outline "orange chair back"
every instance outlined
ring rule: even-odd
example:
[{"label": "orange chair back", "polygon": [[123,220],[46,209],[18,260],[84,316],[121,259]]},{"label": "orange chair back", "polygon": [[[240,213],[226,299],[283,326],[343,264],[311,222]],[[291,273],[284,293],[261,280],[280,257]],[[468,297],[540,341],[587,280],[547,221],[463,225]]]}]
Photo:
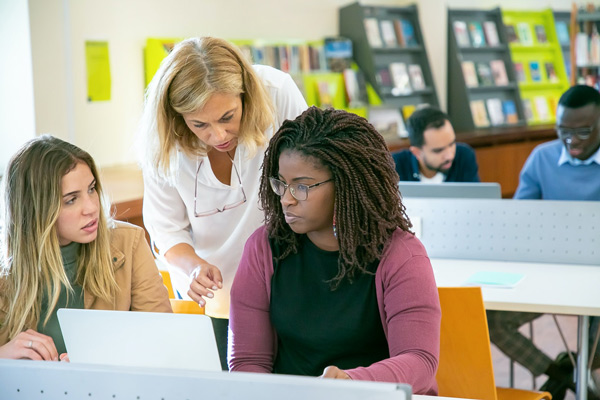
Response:
[{"label": "orange chair back", "polygon": [[162,276],[163,282],[168,291],[168,294],[170,299],[174,299],[175,298],[169,271],[163,270],[159,270]]},{"label": "orange chair back", "polygon": [[485,400],[497,400],[487,321],[480,287],[461,287],[447,288],[438,288],[442,313],[440,343],[440,356],[438,369],[436,377],[438,384],[439,396]]},{"label": "orange chair back", "polygon": [[195,314],[205,314],[205,308],[199,306],[199,304],[193,301],[189,300],[174,299],[170,299],[171,305],[174,313]]}]

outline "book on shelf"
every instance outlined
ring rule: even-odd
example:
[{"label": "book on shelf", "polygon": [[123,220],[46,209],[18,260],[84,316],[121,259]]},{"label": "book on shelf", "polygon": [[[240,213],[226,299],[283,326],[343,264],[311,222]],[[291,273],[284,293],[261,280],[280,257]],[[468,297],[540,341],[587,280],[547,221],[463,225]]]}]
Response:
[{"label": "book on shelf", "polygon": [[524,67],[522,63],[518,62],[514,64],[515,71],[517,82],[526,82],[526,77]]},{"label": "book on shelf", "polygon": [[516,105],[514,101],[512,100],[506,100],[502,101],[502,108],[505,118],[506,123],[509,124],[514,124],[518,123],[518,115]]},{"label": "book on shelf", "polygon": [[530,25],[528,23],[524,22],[519,22],[516,27],[518,34],[519,42],[524,45],[533,45],[533,39]]},{"label": "book on shelf", "polygon": [[498,46],[500,43],[499,37],[496,24],[494,21],[487,21],[483,22],[483,28],[485,33],[485,37],[488,45],[491,46]]},{"label": "book on shelf", "polygon": [[481,25],[478,21],[468,22],[468,28],[473,48],[474,47],[482,47],[486,46],[486,42],[483,30]]},{"label": "book on shelf", "polygon": [[380,20],[380,27],[382,39],[386,47],[398,47],[398,42],[392,20]]},{"label": "book on shelf", "polygon": [[399,109],[395,108],[391,109],[383,108],[375,108],[370,110],[369,115],[369,121],[373,126],[382,136],[387,141],[389,141],[408,136],[406,128]]},{"label": "book on shelf", "polygon": [[402,115],[404,119],[404,121],[407,121],[417,108],[417,106],[412,104],[410,105],[406,105],[402,107],[401,112],[402,110]]},{"label": "book on shelf", "polygon": [[566,45],[570,44],[570,41],[569,28],[566,22],[562,21],[556,21],[555,26],[557,37],[558,40],[561,45]]},{"label": "book on shelf", "polygon": [[413,90],[424,90],[426,87],[424,78],[420,64],[410,64],[408,67],[408,71],[410,78],[410,82]]},{"label": "book on shelf", "polygon": [[369,17],[364,19],[363,21],[368,42],[371,47],[376,48],[383,48],[383,42],[379,30],[379,24],[376,18]]},{"label": "book on shelf", "polygon": [[528,121],[532,121],[534,119],[532,103],[530,99],[523,99],[522,102],[525,119]]},{"label": "book on shelf", "polygon": [[489,86],[494,85],[494,83],[492,73],[489,64],[482,62],[478,62],[476,65],[478,80],[480,84],[481,85],[485,86]]},{"label": "book on shelf", "polygon": [[389,90],[393,87],[393,83],[392,81],[389,67],[382,67],[377,70],[375,77],[378,84],[381,88],[385,90],[385,89]]},{"label": "book on shelf", "polygon": [[472,100],[470,103],[470,107],[473,118],[474,123],[476,127],[488,127],[490,124],[486,110],[485,104],[483,100]]},{"label": "book on shelf", "polygon": [[540,65],[538,61],[531,61],[529,62],[530,76],[532,81],[535,82],[540,82],[541,80],[541,76]]},{"label": "book on shelf", "polygon": [[401,19],[401,27],[403,40],[406,47],[413,47],[418,46],[417,40],[415,35],[415,31],[413,25],[409,20],[405,19]]},{"label": "book on shelf", "polygon": [[[352,63],[353,51],[352,41],[350,39],[342,37],[329,37],[324,39],[324,43],[323,50],[326,63],[328,69],[333,72],[342,72],[350,67]],[[291,63],[291,56],[290,58],[290,65]]]},{"label": "book on shelf", "polygon": [[333,100],[335,89],[331,83],[327,81],[322,80],[317,82],[319,102],[320,107],[324,108],[333,107]]},{"label": "book on shelf", "polygon": [[[550,96],[547,98],[550,111],[554,117],[556,114],[556,112],[558,104],[558,98],[555,96]],[[595,88],[598,90],[598,89],[596,86]]]},{"label": "book on shelf", "polygon": [[393,86],[392,94],[396,95],[409,94],[412,90],[406,64],[401,62],[394,62],[389,65]]},{"label": "book on shelf", "polygon": [[467,25],[465,21],[458,20],[453,22],[453,27],[458,47],[470,47],[471,45],[467,29]]},{"label": "book on shelf", "polygon": [[546,76],[548,81],[553,83],[559,81],[554,65],[552,62],[546,62],[545,64]]},{"label": "book on shelf", "polygon": [[537,96],[533,98],[536,115],[537,113],[538,120],[543,121],[548,121],[552,119],[552,114],[550,111],[547,98],[543,96]]},{"label": "book on shelf", "polygon": [[343,76],[347,100],[347,104],[352,108],[362,107],[368,104],[366,84],[363,72],[348,68],[343,71]]},{"label": "book on shelf", "polygon": [[548,43],[545,27],[544,26],[540,24],[535,24],[534,28],[536,35],[536,39],[539,44],[544,44]]},{"label": "book on shelf", "polygon": [[397,18],[393,20],[393,25],[395,34],[398,44],[398,46],[403,47],[407,46],[406,45],[402,32],[402,24],[401,20]]},{"label": "book on shelf", "polygon": [[491,125],[495,126],[505,124],[505,117],[503,111],[502,105],[502,101],[498,98],[491,98],[486,100],[487,109]]},{"label": "book on shelf", "polygon": [[289,56],[288,47],[284,45],[277,47],[279,63],[279,69],[283,71],[284,72],[289,73],[290,69]]},{"label": "book on shelf", "polygon": [[490,61],[490,67],[492,72],[493,78],[495,85],[499,86],[503,86],[508,85],[509,81],[508,80],[505,64],[503,60],[499,59]]},{"label": "book on shelf", "polygon": [[511,24],[509,24],[505,25],[508,43],[518,43],[519,41],[515,28],[515,26]]},{"label": "book on shelf", "polygon": [[576,65],[579,66],[585,65],[589,63],[589,50],[588,35],[583,32],[576,33],[575,42]]},{"label": "book on shelf", "polygon": [[473,61],[463,61],[461,64],[464,79],[467,87],[476,87],[479,85],[475,69],[475,65]]}]

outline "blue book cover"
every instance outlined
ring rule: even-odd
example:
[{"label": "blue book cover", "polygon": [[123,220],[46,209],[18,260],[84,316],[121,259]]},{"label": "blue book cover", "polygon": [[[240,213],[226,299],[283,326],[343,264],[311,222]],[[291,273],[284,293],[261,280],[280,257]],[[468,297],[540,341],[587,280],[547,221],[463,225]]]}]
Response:
[{"label": "blue book cover", "polygon": [[539,62],[535,61],[531,61],[530,63],[529,61],[531,81],[536,82],[540,82],[541,80],[541,75]]},{"label": "blue book cover", "polygon": [[416,40],[414,28],[411,22],[405,19],[402,19],[401,22],[402,29],[402,33],[404,40],[406,46],[417,46],[418,44]]},{"label": "blue book cover", "polygon": [[557,21],[555,25],[556,32],[558,40],[560,44],[568,44],[570,43],[569,34],[569,29],[566,22],[562,21]]},{"label": "blue book cover", "polygon": [[502,109],[505,116],[506,123],[510,124],[519,122],[518,121],[518,116],[516,106],[514,101],[510,100],[506,100],[502,102]]}]

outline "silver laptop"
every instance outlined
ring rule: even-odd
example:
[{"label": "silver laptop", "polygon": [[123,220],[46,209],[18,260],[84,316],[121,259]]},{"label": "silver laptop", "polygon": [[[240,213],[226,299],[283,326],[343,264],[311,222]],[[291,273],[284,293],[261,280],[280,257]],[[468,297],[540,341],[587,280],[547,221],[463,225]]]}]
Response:
[{"label": "silver laptop", "polygon": [[195,370],[208,371],[221,371],[221,367],[211,319],[206,315],[123,311],[68,309],[59,309],[57,314],[70,362],[77,363]]},{"label": "silver laptop", "polygon": [[433,183],[425,183],[410,181],[400,181],[398,185],[403,198],[411,197],[430,198],[470,198],[493,199],[501,199],[501,188],[499,183],[481,182],[455,182]]}]

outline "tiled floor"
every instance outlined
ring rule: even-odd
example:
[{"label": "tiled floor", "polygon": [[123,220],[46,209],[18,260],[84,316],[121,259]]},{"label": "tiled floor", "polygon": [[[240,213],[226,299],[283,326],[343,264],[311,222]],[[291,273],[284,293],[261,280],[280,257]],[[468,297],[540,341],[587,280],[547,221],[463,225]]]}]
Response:
[{"label": "tiled floor", "polygon": [[[553,319],[551,315],[544,315],[533,322],[533,326],[534,340],[537,346],[547,353],[551,358],[555,358],[559,353],[565,350],[565,348]],[[510,362],[508,358],[496,348],[492,344],[492,353],[494,365],[495,377],[497,386],[509,387],[509,366]],[[557,316],[558,321],[565,336],[570,350],[575,351],[577,346],[577,317],[573,316]],[[515,363],[514,372],[514,387],[525,389],[533,389],[532,375],[523,367]],[[542,375],[536,379],[536,389],[546,381],[546,376]],[[567,392],[566,400],[574,400],[575,396],[571,391]],[[529,334],[529,324],[521,328],[522,332],[528,336]]]}]

